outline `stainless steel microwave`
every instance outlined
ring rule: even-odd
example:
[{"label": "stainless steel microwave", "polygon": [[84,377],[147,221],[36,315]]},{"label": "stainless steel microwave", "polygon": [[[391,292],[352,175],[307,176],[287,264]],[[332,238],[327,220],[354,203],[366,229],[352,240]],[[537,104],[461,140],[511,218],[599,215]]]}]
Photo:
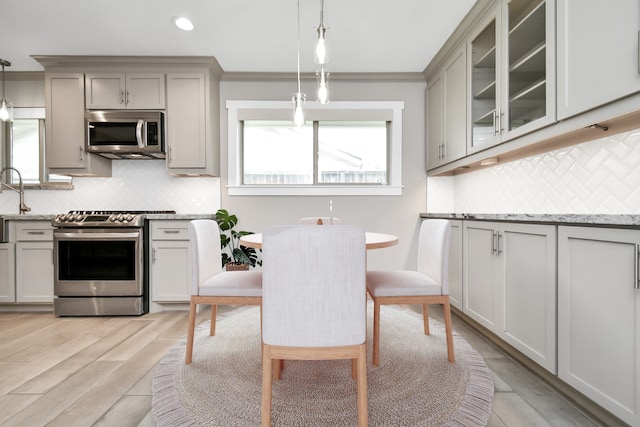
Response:
[{"label": "stainless steel microwave", "polygon": [[136,159],[153,158],[160,159],[165,158],[164,127],[164,113],[159,111],[89,111],[85,112],[86,137],[86,151],[114,159]]}]

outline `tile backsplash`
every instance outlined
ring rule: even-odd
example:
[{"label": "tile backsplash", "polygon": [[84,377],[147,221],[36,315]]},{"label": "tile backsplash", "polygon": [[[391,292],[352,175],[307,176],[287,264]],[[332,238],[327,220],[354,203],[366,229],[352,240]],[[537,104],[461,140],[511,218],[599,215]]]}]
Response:
[{"label": "tile backsplash", "polygon": [[[112,178],[77,177],[73,179],[74,190],[25,190],[25,202],[32,209],[30,214],[52,214],[66,212],[72,210],[174,210],[179,213],[214,213],[220,206],[220,179],[211,177],[177,177],[168,175],[164,160],[114,160],[112,164]],[[0,196],[0,214],[18,214],[18,194],[5,190]]]},{"label": "tile backsplash", "polygon": [[427,213],[488,213],[573,214],[640,214],[640,128],[629,132],[608,136],[592,141],[473,172],[452,177],[430,177],[427,183]]}]

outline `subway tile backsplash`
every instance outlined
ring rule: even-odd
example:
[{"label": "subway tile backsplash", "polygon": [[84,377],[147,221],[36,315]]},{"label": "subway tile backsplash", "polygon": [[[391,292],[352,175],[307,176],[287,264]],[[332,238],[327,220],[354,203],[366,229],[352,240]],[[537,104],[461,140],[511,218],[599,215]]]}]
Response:
[{"label": "subway tile backsplash", "polygon": [[592,141],[496,166],[478,171],[451,177],[430,177],[427,183],[427,213],[482,213],[581,214],[640,214],[640,128],[629,132],[608,136]]},{"label": "subway tile backsplash", "polygon": [[[26,190],[25,195],[25,203],[32,208],[30,214],[53,214],[66,212],[72,210],[174,210],[180,213],[192,214],[213,213],[220,207],[220,185],[219,178],[205,177],[176,177],[169,175],[164,160],[114,160],[112,164],[112,177],[108,178],[75,177],[73,181],[74,190]],[[0,197],[0,214],[18,214],[18,195]],[[13,192],[5,191],[3,195]]]}]

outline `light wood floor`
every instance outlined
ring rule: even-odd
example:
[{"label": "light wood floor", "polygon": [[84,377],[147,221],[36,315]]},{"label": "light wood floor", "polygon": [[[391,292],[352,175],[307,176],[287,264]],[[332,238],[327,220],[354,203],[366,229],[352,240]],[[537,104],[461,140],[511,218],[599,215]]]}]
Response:
[{"label": "light wood floor", "polygon": [[[151,386],[154,367],[178,338],[186,333],[187,313],[183,311],[170,311],[137,317],[56,318],[50,313],[0,313],[0,425],[5,426],[136,426],[156,426],[150,411],[152,397]],[[594,426],[598,425],[569,403],[527,370],[512,360],[454,315],[454,329],[462,336],[482,355],[493,372],[496,391],[489,426]],[[199,322],[207,319],[209,309],[199,313]],[[434,308],[431,313],[437,319],[440,315]],[[233,308],[220,307],[220,314]]]}]

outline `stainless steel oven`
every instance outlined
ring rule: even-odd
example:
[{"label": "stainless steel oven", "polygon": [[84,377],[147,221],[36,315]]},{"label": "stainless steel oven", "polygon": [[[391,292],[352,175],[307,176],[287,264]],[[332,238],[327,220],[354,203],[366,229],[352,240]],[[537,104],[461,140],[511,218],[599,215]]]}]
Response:
[{"label": "stainless steel oven", "polygon": [[[56,316],[129,315],[140,315],[148,312],[149,303],[147,222],[143,211],[127,212],[102,211],[98,212],[74,211],[67,214],[58,215],[53,219],[54,231],[54,312]],[[172,211],[162,211],[162,213],[176,213]]]}]

